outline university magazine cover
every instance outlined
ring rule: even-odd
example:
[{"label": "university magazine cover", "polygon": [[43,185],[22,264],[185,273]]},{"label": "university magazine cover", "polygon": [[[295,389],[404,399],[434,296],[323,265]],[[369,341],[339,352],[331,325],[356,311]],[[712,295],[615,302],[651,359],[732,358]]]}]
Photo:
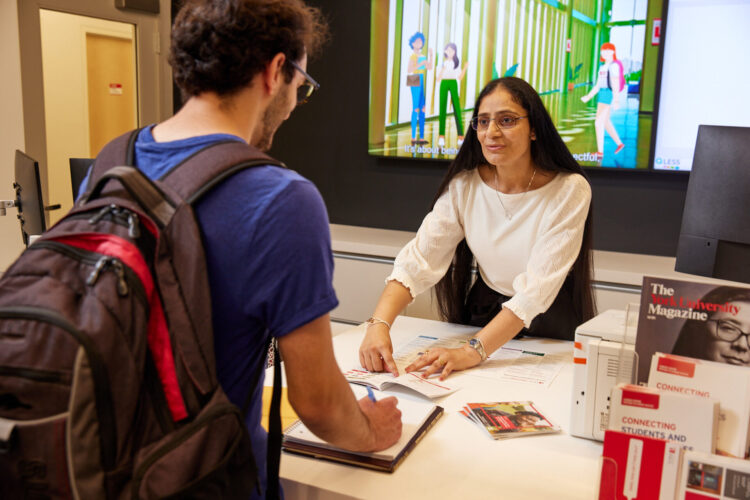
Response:
[{"label": "university magazine cover", "polygon": [[638,360],[637,379],[639,383],[647,381],[653,354],[657,352],[667,353],[741,366],[750,366],[750,288],[684,281],[645,276],[643,282],[635,348]]}]

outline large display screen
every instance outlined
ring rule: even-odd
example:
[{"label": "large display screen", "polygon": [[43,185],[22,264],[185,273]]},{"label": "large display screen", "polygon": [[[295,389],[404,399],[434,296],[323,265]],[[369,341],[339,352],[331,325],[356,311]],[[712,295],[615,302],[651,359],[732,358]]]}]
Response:
[{"label": "large display screen", "polygon": [[653,166],[658,170],[691,170],[698,129],[700,124],[750,127],[750,63],[745,53],[750,45],[750,0],[669,0],[666,19],[663,67],[659,100],[659,117]]},{"label": "large display screen", "polygon": [[515,76],[525,79],[539,92],[564,141],[581,165],[588,167],[643,169],[650,165],[663,0],[372,0],[370,82],[369,154],[413,158],[452,159],[457,152],[470,121],[476,97],[487,82],[500,76]]}]

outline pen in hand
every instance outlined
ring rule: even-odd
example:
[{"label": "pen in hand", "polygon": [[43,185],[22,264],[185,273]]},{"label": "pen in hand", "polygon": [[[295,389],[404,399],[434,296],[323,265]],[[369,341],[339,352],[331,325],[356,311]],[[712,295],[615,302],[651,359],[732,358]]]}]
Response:
[{"label": "pen in hand", "polygon": [[378,402],[377,401],[375,397],[374,393],[371,387],[367,386],[368,398],[374,403]]}]

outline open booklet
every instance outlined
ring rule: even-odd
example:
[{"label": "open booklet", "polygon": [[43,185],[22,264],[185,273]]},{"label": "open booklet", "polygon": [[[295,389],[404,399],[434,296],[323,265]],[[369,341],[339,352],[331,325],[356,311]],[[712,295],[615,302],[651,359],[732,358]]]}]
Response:
[{"label": "open booklet", "polygon": [[560,428],[548,420],[535,406],[531,401],[513,401],[509,402],[467,403],[460,413],[489,434],[493,439],[505,439],[515,437],[559,432]]},{"label": "open booklet", "polygon": [[467,343],[465,339],[449,338],[438,338],[424,335],[420,335],[398,349],[393,355],[396,364],[400,375],[396,377],[389,373],[379,373],[369,372],[361,367],[355,368],[345,371],[344,375],[348,381],[355,384],[366,385],[379,390],[384,390],[391,386],[402,386],[413,390],[431,399],[448,395],[459,389],[449,382],[439,380],[438,376],[434,375],[428,379],[423,378],[421,372],[406,372],[405,368],[420,356],[425,350],[436,347],[455,348]]},{"label": "open booklet", "polygon": [[[393,472],[443,413],[443,408],[428,402],[409,400],[405,398],[400,398],[397,406],[402,413],[402,434],[398,442],[389,448],[378,452],[371,453],[353,452],[336,447],[315,436],[299,419],[285,430],[282,447],[284,451],[301,454],[332,461],[344,463],[387,472]],[[366,393],[362,387],[354,388],[355,396],[362,397]]]}]

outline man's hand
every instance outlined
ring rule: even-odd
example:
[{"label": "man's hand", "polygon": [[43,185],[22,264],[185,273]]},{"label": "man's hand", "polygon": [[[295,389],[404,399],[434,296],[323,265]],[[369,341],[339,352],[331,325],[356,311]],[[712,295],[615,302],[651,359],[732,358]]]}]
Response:
[{"label": "man's hand", "polygon": [[400,437],[402,432],[401,412],[397,407],[397,398],[392,396],[374,402],[366,396],[358,401],[360,408],[367,418],[371,429],[371,433],[374,437],[371,450],[365,451],[378,451],[386,449],[396,443]]},{"label": "man's hand", "polygon": [[397,366],[393,359],[392,355],[393,349],[388,328],[381,323],[367,324],[365,336],[359,350],[359,357],[361,365],[369,371],[376,372],[388,371],[395,376],[399,375]]}]

